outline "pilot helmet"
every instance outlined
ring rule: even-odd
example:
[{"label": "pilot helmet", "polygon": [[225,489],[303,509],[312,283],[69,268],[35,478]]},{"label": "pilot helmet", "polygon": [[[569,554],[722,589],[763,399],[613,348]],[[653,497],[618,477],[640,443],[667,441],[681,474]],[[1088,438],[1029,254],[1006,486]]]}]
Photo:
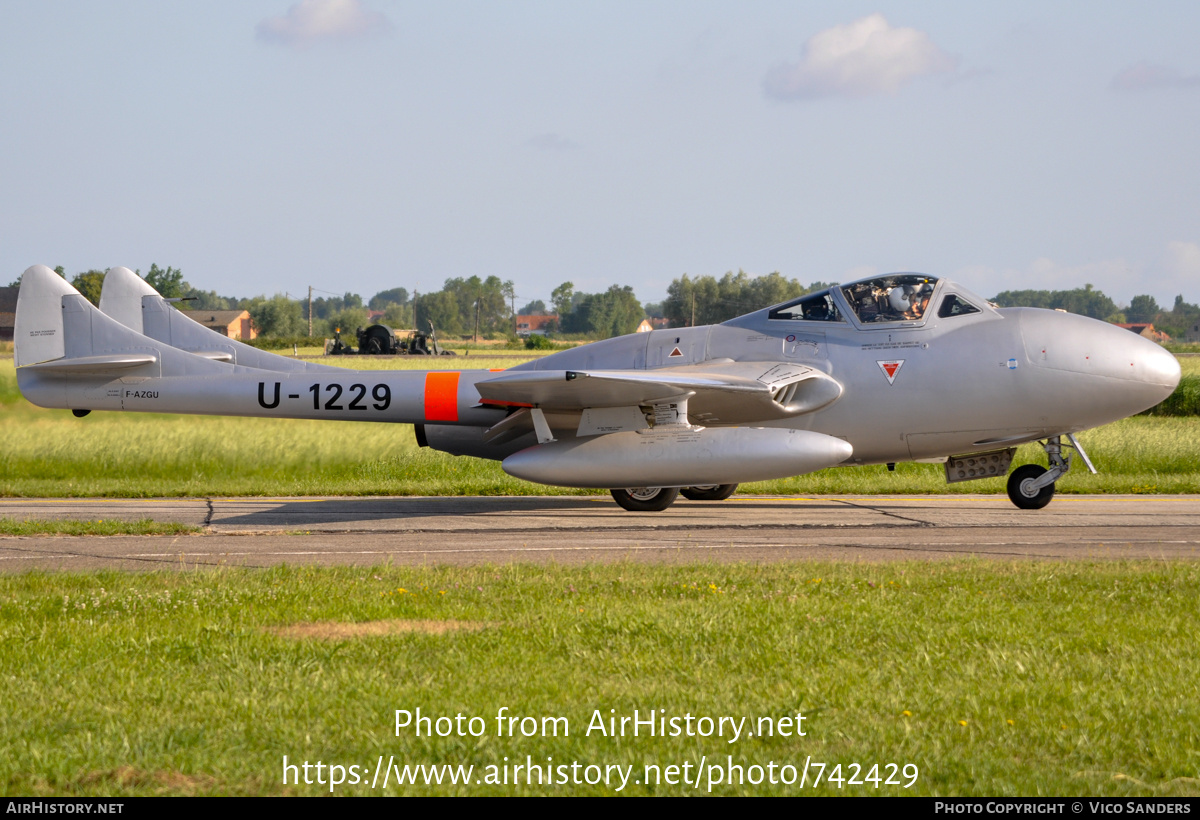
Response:
[{"label": "pilot helmet", "polygon": [[911,307],[912,296],[909,286],[899,285],[894,287],[889,291],[888,298],[889,304],[892,310],[901,313],[908,311]]}]

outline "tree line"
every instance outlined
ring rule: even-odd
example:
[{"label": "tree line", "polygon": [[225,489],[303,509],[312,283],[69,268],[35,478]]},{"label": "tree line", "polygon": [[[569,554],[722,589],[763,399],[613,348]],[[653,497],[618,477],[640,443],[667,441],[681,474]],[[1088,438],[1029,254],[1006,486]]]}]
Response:
[{"label": "tree line", "polygon": [[[476,333],[483,337],[514,336],[516,314],[555,315],[548,332],[592,339],[607,338],[633,332],[644,318],[665,318],[672,328],[713,324],[833,286],[819,280],[806,285],[775,272],[757,276],[741,270],[718,277],[681,275],[672,281],[662,302],[641,304],[631,287],[615,285],[600,293],[577,292],[572,281],[564,282],[552,291],[549,305],[537,298],[517,308],[514,283],[495,276],[448,278],[440,290],[421,294],[399,287],[380,291],[367,300],[349,290],[340,296],[323,292],[312,299],[284,294],[238,298],[198,289],[185,280],[180,269],[152,264],[144,279],[166,298],[184,300],[177,303],[184,310],[248,310],[259,336],[296,337],[309,335],[310,310],[314,337],[330,336],[336,328],[349,333],[370,323],[368,310],[384,312],[377,320],[396,329],[433,327],[446,336],[464,336]],[[1121,306],[1091,284],[1068,290],[1010,290],[993,295],[991,301],[1001,307],[1023,306],[1062,310],[1112,322],[1148,323],[1178,339],[1200,319],[1200,307],[1178,295],[1170,310],[1159,306],[1153,295],[1135,295],[1128,305]],[[70,283],[94,304],[98,304],[105,272],[93,269],[74,275]],[[61,265],[55,271],[66,277]]]},{"label": "tree line", "polygon": [[1003,291],[990,300],[1002,307],[1033,307],[1062,310],[1116,323],[1152,323],[1156,329],[1176,338],[1182,338],[1189,327],[1200,321],[1200,305],[1185,302],[1182,294],[1176,296],[1173,307],[1169,310],[1160,307],[1153,295],[1135,295],[1127,306],[1121,306],[1090,283],[1083,287],[1067,290],[1033,290]]}]

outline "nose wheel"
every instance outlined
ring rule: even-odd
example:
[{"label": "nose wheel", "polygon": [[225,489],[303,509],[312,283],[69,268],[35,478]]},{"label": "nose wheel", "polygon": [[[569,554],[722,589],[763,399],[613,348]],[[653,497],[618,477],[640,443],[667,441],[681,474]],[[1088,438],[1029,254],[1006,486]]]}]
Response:
[{"label": "nose wheel", "polygon": [[1063,455],[1063,446],[1073,448],[1092,474],[1097,472],[1073,434],[1066,434],[1068,442],[1064,445],[1060,436],[1054,436],[1041,443],[1050,463],[1049,469],[1036,465],[1024,465],[1011,472],[1007,484],[1007,492],[1010,499],[1019,509],[1040,509],[1045,507],[1054,496],[1056,480],[1070,470],[1072,454]]},{"label": "nose wheel", "polygon": [[1008,478],[1007,491],[1009,498],[1020,509],[1042,509],[1049,503],[1055,493],[1055,485],[1053,480],[1043,485],[1039,480],[1049,472],[1046,468],[1036,465],[1024,465],[1013,471]]}]

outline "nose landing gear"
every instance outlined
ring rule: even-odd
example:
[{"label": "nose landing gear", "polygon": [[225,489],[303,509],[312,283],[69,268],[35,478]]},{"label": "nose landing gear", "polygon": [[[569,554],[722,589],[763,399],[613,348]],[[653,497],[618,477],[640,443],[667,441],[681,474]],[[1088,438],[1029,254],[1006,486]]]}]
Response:
[{"label": "nose landing gear", "polygon": [[1056,480],[1069,471],[1073,454],[1064,455],[1062,451],[1064,446],[1074,449],[1092,474],[1097,472],[1086,454],[1072,433],[1066,435],[1068,443],[1064,445],[1061,440],[1061,436],[1053,436],[1042,443],[1050,465],[1049,469],[1036,465],[1025,465],[1016,469],[1010,474],[1007,485],[1007,492],[1010,499],[1019,509],[1041,509],[1049,503],[1054,494]]}]

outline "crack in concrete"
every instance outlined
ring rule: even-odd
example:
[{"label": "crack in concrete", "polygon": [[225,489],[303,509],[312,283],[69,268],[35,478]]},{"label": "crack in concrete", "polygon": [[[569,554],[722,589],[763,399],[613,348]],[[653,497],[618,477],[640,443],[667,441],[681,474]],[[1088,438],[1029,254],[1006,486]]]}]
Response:
[{"label": "crack in concrete", "polygon": [[857,504],[851,501],[844,499],[835,499],[840,503],[862,510],[867,510],[908,522],[923,527],[938,527],[936,523],[914,518],[911,518],[884,510],[871,505]]}]

